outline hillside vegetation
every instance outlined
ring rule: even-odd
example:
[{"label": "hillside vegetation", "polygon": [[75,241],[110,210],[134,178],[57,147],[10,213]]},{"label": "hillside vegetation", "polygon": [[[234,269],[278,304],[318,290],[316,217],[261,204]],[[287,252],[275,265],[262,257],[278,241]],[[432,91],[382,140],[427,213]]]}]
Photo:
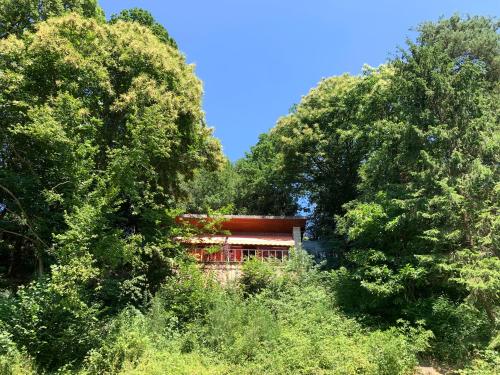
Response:
[{"label": "hillside vegetation", "polygon": [[[206,123],[201,106],[202,84],[168,32],[145,10],[131,9],[107,19],[95,0],[0,0],[0,374],[413,374],[418,363],[431,361],[459,374],[495,374],[500,372],[499,306],[500,302],[500,178],[500,134],[499,117],[500,39],[497,19],[457,16],[418,26],[418,37],[380,68],[364,67],[361,74],[324,78],[235,165],[227,161]],[[304,209],[311,217],[308,236],[321,241],[326,251],[325,261],[317,265],[300,249],[295,249],[290,260],[282,263],[246,261],[242,279],[224,287],[200,271],[174,238],[190,235],[192,229],[177,225],[174,217],[185,212],[292,215]]]}]

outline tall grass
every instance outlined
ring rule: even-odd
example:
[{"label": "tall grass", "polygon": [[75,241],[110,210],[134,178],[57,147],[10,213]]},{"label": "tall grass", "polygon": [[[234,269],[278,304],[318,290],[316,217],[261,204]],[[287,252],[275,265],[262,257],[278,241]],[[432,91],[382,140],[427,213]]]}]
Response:
[{"label": "tall grass", "polygon": [[[240,284],[222,289],[192,267],[184,267],[155,298],[151,307],[145,313],[131,308],[121,313],[110,325],[103,345],[89,353],[80,372],[86,374],[320,374],[411,374],[417,362],[417,354],[426,349],[430,333],[420,328],[411,328],[403,323],[388,330],[368,330],[336,309],[334,297],[322,284],[315,269],[300,259],[293,259],[279,271],[270,275],[266,264],[249,263],[246,269],[250,269]],[[266,283],[253,279],[265,277]],[[182,298],[172,291],[182,291]]]}]

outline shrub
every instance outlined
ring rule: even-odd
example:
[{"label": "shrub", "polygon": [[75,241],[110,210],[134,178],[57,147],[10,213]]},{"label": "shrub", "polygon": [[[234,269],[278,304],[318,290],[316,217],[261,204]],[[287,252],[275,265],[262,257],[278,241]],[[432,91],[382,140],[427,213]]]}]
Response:
[{"label": "shrub", "polygon": [[231,371],[230,366],[207,355],[196,353],[181,353],[174,351],[158,351],[147,353],[142,359],[138,365],[130,368],[125,368],[119,373],[123,375],[195,375],[230,375],[235,373]]},{"label": "shrub", "polygon": [[486,314],[465,303],[460,304],[454,303],[445,297],[440,297],[432,302],[431,310],[429,314],[426,318],[428,328],[434,332],[435,338],[432,342],[431,352],[439,359],[454,364],[462,364],[472,357],[472,355],[475,351],[485,347],[488,341],[491,332]]},{"label": "shrub", "polygon": [[474,360],[464,369],[457,372],[461,375],[494,375],[500,373],[500,355],[498,351],[489,349],[484,351],[480,352]]},{"label": "shrub", "polygon": [[[331,295],[316,276],[304,274],[300,282],[281,283],[278,288],[265,288],[254,294],[243,295],[240,289],[221,289],[214,287],[196,270],[190,267],[181,267],[177,276],[166,284],[146,315],[131,307],[112,322],[101,348],[92,350],[85,363],[84,373],[121,374],[300,374],[411,374],[417,362],[417,354],[426,349],[430,335],[429,331],[406,324],[387,330],[370,330],[362,327],[358,322],[343,315],[336,307]],[[177,320],[181,312],[195,314],[179,326]],[[284,268],[282,279],[295,280],[297,274]],[[174,290],[185,295],[175,295]]]},{"label": "shrub", "polygon": [[285,270],[286,270],[285,276],[291,277],[293,279],[302,283],[307,283],[314,282],[319,275],[319,269],[322,264],[316,264],[314,260],[314,256],[307,253],[301,246],[297,248],[293,248],[290,250],[289,257],[285,264],[286,264]]},{"label": "shrub", "polygon": [[20,351],[12,340],[11,335],[0,327],[0,375],[22,375],[35,374],[34,366],[31,358],[27,356],[27,354],[22,351]]},{"label": "shrub", "polygon": [[402,374],[411,373],[417,361],[416,355],[427,347],[430,333],[420,328],[412,328],[406,325],[386,331],[365,329],[353,319],[349,319],[337,310],[327,290],[317,283],[300,285],[289,285],[278,294],[271,291],[262,293],[255,297],[259,304],[271,309],[280,333],[272,348],[263,347],[244,373],[287,373],[302,374],[321,373],[344,374],[362,373],[369,374]]},{"label": "shrub", "polygon": [[270,286],[270,284],[274,281],[275,275],[275,271],[271,262],[267,261],[262,261],[255,258],[251,258],[243,263],[242,270],[242,274],[240,282],[246,295],[255,294]]},{"label": "shrub", "polygon": [[[331,270],[333,271],[323,273],[324,284],[330,291],[341,308],[350,313],[362,311],[366,309],[365,305],[369,300],[369,295],[359,286],[359,282],[354,281],[350,272],[344,267],[342,267],[337,270]],[[359,298],[360,294],[367,298]]]},{"label": "shrub", "polygon": [[143,314],[133,308],[128,308],[121,313],[118,317],[111,321],[108,330],[108,334],[103,344],[100,348],[90,351],[85,361],[84,373],[93,374],[115,374],[120,372],[124,366],[129,366],[134,367],[139,361],[145,352],[151,349],[153,345],[146,329],[146,320]]},{"label": "shrub", "polygon": [[190,264],[182,264],[178,270],[177,274],[171,277],[164,283],[155,297],[158,303],[162,304],[165,309],[176,316],[181,327],[192,321],[202,318],[210,309],[215,304],[221,293],[221,289],[218,283],[212,278],[199,270],[196,265]]},{"label": "shrub", "polygon": [[47,280],[40,280],[20,289],[17,295],[1,302],[4,308],[0,310],[0,319],[4,321],[7,328],[13,339],[20,347],[26,348],[26,352],[35,359],[42,368],[54,369],[65,364],[78,362],[86,355],[87,351],[99,344],[98,309],[89,305],[69,294],[56,291],[54,284]]},{"label": "shrub", "polygon": [[207,316],[206,321],[200,333],[202,345],[222,355],[228,362],[237,364],[254,359],[263,348],[270,349],[278,336],[279,332],[278,325],[270,310],[255,300],[243,300],[237,295],[233,295],[220,300],[214,307]]}]

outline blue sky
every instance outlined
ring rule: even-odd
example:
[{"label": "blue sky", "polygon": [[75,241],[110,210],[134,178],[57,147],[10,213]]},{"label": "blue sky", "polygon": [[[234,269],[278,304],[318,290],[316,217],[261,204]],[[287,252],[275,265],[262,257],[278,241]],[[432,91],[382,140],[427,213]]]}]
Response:
[{"label": "blue sky", "polygon": [[226,154],[233,161],[243,156],[257,140],[259,134],[268,131],[280,116],[287,114],[291,106],[316,85],[321,78],[344,73],[358,74],[365,63],[374,66],[379,65],[395,54],[397,46],[403,46],[406,38],[415,35],[410,29],[426,20],[436,20],[441,16],[449,16],[457,12],[461,14],[500,16],[500,0],[381,0],[377,1],[293,0],[182,0],[176,1],[154,0],[99,0],[107,16],[133,6],[148,9],[175,39],[186,56],[188,62],[196,64],[196,73],[204,82],[204,108],[209,126],[215,127],[215,134],[222,142]]}]

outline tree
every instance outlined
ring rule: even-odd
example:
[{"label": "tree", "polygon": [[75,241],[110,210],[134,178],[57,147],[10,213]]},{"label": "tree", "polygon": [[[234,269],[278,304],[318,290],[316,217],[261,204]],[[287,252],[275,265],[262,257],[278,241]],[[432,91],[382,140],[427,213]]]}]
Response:
[{"label": "tree", "polygon": [[219,210],[226,209],[233,210],[239,185],[240,176],[236,173],[235,169],[229,160],[225,160],[220,169],[214,170],[201,169],[197,171],[193,180],[185,181],[185,189],[187,193],[187,200],[185,204],[185,211],[191,213],[206,213],[212,210]]},{"label": "tree", "polygon": [[297,195],[305,197],[307,202],[313,208],[312,219],[312,232],[315,237],[331,237],[335,229],[335,215],[344,214],[343,205],[357,197],[358,169],[366,159],[369,149],[368,136],[373,123],[379,119],[392,116],[388,83],[392,76],[392,68],[383,66],[378,69],[366,67],[361,76],[344,75],[325,79],[305,96],[289,115],[280,119],[271,133],[276,140],[277,149],[281,156],[281,170],[287,183],[295,189]]},{"label": "tree", "polygon": [[275,215],[294,215],[298,209],[298,198],[292,185],[288,183],[285,176],[282,172],[282,164],[281,155],[277,151],[277,138],[270,135],[264,134],[259,137],[259,141],[244,158],[237,162],[235,168],[240,177],[235,204],[237,211],[244,214]]},{"label": "tree", "polygon": [[[2,189],[2,202],[7,208],[7,214],[1,224],[3,239],[2,258],[13,253],[15,265],[20,258],[38,259],[40,274],[44,263],[56,260],[63,264],[73,258],[90,254],[101,272],[100,279],[119,288],[141,285],[141,292],[158,283],[168,269],[169,250],[176,246],[168,241],[173,219],[164,210],[173,210],[182,198],[181,180],[191,179],[196,168],[216,168],[221,159],[220,146],[204,123],[201,107],[201,84],[180,52],[162,42],[147,28],[136,23],[118,22],[110,25],[72,13],[63,17],[50,19],[37,25],[36,31],[10,36],[0,41],[0,185]],[[117,298],[118,292],[111,292],[107,297]],[[31,270],[28,264],[19,274]]]},{"label": "tree", "polygon": [[303,98],[299,104],[294,106],[290,114],[279,119],[275,127],[266,135],[262,135],[257,144],[247,156],[235,165],[243,180],[239,205],[250,212],[270,214],[295,214],[300,208],[312,211],[310,233],[314,237],[331,238],[335,232],[335,215],[340,215],[344,213],[343,205],[357,197],[356,187],[359,181],[358,169],[366,158],[369,151],[368,137],[372,124],[379,119],[392,115],[388,87],[392,74],[392,67],[384,66],[377,69],[366,67],[360,76],[344,75],[323,80]]},{"label": "tree", "polygon": [[360,169],[359,198],[345,205],[347,212],[339,221],[339,233],[347,235],[353,249],[350,255],[354,276],[361,286],[377,297],[379,301],[400,309],[422,298],[434,298],[444,293],[460,301],[467,295],[488,313],[492,322],[498,308],[498,290],[494,293],[498,250],[498,207],[500,144],[498,136],[500,130],[498,121],[499,83],[495,72],[500,38],[497,32],[498,23],[484,18],[442,20],[435,25],[425,24],[421,27],[422,34],[393,64],[395,71],[390,87],[396,100],[392,104],[398,117],[377,122],[370,135],[371,152]]},{"label": "tree", "polygon": [[478,59],[485,63],[486,75],[487,80],[494,84],[500,79],[500,55],[497,31],[500,23],[497,19],[489,17],[475,16],[463,19],[456,14],[448,19],[443,18],[436,22],[424,22],[418,28],[418,43],[423,46],[433,46],[440,49],[453,59],[459,59],[468,58],[472,60]]},{"label": "tree", "polygon": [[2,278],[12,283],[26,283],[30,280],[35,259],[39,277],[10,297],[2,297],[0,319],[14,340],[22,345],[43,369],[53,369],[71,361],[79,361],[98,341],[99,320],[129,305],[145,307],[153,294],[172,271],[173,257],[182,258],[181,246],[172,239],[184,232],[175,223],[178,207],[185,198],[182,183],[192,178],[196,169],[217,169],[222,159],[219,143],[205,125],[201,104],[201,83],[178,50],[163,42],[147,28],[135,22],[104,23],[97,19],[72,13],[41,22],[21,33],[11,34],[0,40],[0,198],[5,215],[0,223],[0,257],[9,267],[2,270]]},{"label": "tree", "polygon": [[76,12],[86,17],[94,18],[104,23],[104,14],[102,10],[98,5],[97,0],[0,0],[0,38],[4,38],[11,34],[19,36],[26,30],[33,31],[36,23],[47,20],[48,18],[62,15],[68,12]]},{"label": "tree", "polygon": [[177,44],[173,38],[171,38],[167,30],[160,24],[154,19],[150,12],[143,9],[137,8],[130,9],[121,11],[118,15],[112,15],[111,18],[110,23],[115,23],[119,21],[132,22],[136,22],[143,26],[148,28],[157,36],[159,40],[177,49]]}]

